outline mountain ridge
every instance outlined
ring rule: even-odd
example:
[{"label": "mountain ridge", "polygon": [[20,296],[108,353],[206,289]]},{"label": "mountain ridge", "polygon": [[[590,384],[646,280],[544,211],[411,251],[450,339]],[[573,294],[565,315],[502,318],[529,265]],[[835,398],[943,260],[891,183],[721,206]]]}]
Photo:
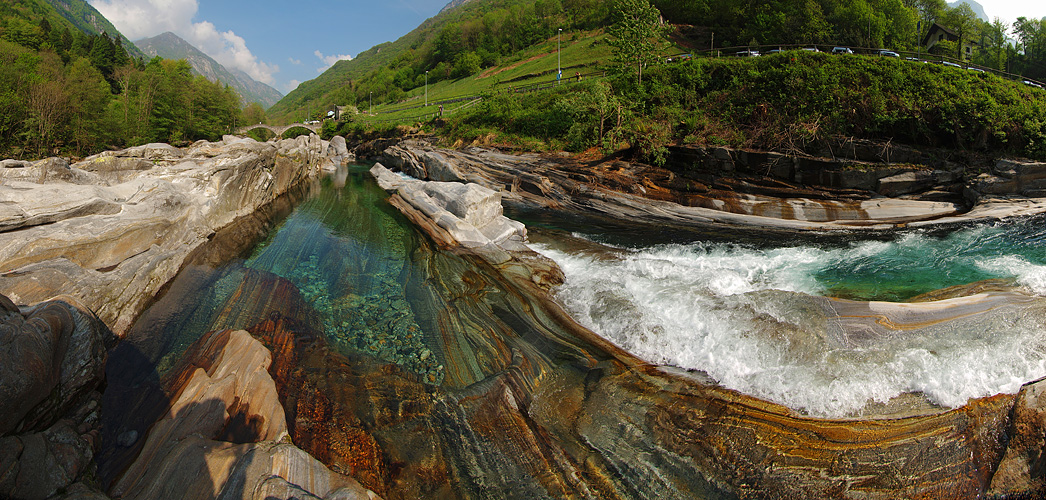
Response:
[{"label": "mountain ridge", "polygon": [[974,14],[980,19],[987,22],[991,22],[991,19],[987,15],[982,5],[975,0],[956,0],[956,1],[947,3],[948,8],[955,8],[964,3],[969,5]]},{"label": "mountain ridge", "polygon": [[172,32],[166,32],[159,35],[135,41],[134,45],[149,57],[158,56],[165,59],[185,59],[190,65],[194,73],[213,81],[219,81],[232,87],[240,96],[244,104],[256,102],[267,108],[279,101],[283,96],[279,91],[254,79],[241,70],[227,68],[191,44]]}]

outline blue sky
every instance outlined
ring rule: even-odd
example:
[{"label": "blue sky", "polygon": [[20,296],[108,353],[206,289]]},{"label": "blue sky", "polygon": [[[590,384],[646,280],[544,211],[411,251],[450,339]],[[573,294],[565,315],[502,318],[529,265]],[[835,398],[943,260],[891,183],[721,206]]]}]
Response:
[{"label": "blue sky", "polygon": [[[350,58],[379,43],[395,40],[438,12],[450,0],[111,0],[87,0],[131,40],[154,36],[167,31],[174,32],[227,67],[240,69],[285,94],[292,90],[301,82],[313,79],[338,59]],[[989,18],[999,17],[1009,24],[1019,16],[1046,18],[1046,0],[991,0],[981,2]]]},{"label": "blue sky", "polygon": [[154,36],[167,31],[174,32],[227,67],[240,69],[285,94],[302,82],[315,78],[338,59],[353,57],[379,43],[395,40],[415,28],[424,20],[437,14],[449,0],[325,0],[87,0],[131,40]]}]

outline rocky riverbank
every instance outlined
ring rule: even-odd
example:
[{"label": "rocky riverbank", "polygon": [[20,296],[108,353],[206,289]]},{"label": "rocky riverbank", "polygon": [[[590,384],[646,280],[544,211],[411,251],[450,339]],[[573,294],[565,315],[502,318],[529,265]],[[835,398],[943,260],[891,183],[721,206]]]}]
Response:
[{"label": "rocky riverbank", "polygon": [[439,149],[421,140],[406,140],[382,150],[375,158],[390,168],[423,180],[473,182],[502,193],[506,202],[567,213],[600,214],[611,218],[680,225],[745,227],[790,231],[885,230],[901,227],[933,227],[1046,212],[1046,163],[999,160],[984,172],[952,162],[934,161],[911,152],[895,151],[892,163],[857,159],[793,157],[776,153],[730,150],[723,148],[674,148],[665,168],[617,160],[585,162],[566,157],[530,154],[512,155],[479,146],[462,150]]},{"label": "rocky riverbank", "polygon": [[354,480],[332,471],[287,441],[285,414],[268,371],[270,352],[244,331],[217,330],[197,344],[164,382],[165,400],[153,410],[161,417],[142,434],[132,430],[109,436],[104,428],[105,416],[121,409],[102,407],[108,358],[118,339],[188,262],[206,263],[211,253],[239,252],[267,230],[278,201],[316,179],[319,173],[349,157],[343,140],[328,143],[315,136],[265,143],[229,136],[216,143],[201,141],[183,149],[159,143],[102,153],[72,164],[62,157],[32,162],[4,160],[0,168],[0,315],[0,498],[103,498],[96,459],[102,440],[112,440],[108,447],[133,451],[109,491],[121,498],[375,498]]},{"label": "rocky riverbank", "polygon": [[[613,360],[589,366],[583,398],[569,402],[570,383],[547,389],[535,378],[524,385],[534,387],[525,415],[551,427],[540,428],[550,447],[569,450],[578,437],[601,458],[586,471],[560,472],[590,479],[594,469],[628,470],[613,495],[602,489],[597,496],[650,497],[660,496],[810,498],[997,498],[1044,493],[1033,472],[1041,466],[1037,458],[1044,432],[1037,423],[1043,414],[1034,398],[1043,382],[1030,382],[1016,396],[1002,395],[974,400],[954,411],[919,407],[918,398],[901,398],[871,412],[881,416],[841,421],[802,418],[785,408],[719,388],[705,378],[666,367],[651,367],[568,321],[560,323],[592,357],[611,355]],[[480,200],[494,199],[499,191],[506,200],[567,212],[594,210],[613,217],[640,216],[644,222],[693,220],[692,207],[650,198],[650,176],[637,175],[633,183],[618,181],[614,189],[606,185],[613,180],[546,157],[503,155],[491,150],[448,151],[410,142],[387,148],[381,158],[405,172],[431,181],[402,180],[380,165],[371,170],[381,185],[405,202],[395,204],[438,243],[491,261],[486,245],[472,244],[474,228],[462,223],[469,213],[442,202],[433,206],[431,193],[445,191],[449,180],[489,187]],[[809,301],[803,310],[822,310],[827,329],[841,335],[839,343],[874,342],[959,323],[998,310],[1020,309],[1020,314],[1042,315],[1044,300],[1005,286],[986,291],[975,285],[916,303],[862,302],[791,294],[790,300]],[[997,175],[980,175],[960,190],[973,204],[955,203],[951,213],[920,212],[918,207],[942,202],[895,198],[897,214],[884,219],[883,199],[876,210],[847,208],[852,219],[831,219],[820,223],[729,212],[698,217],[698,223],[734,223],[781,229],[869,228],[883,229],[901,224],[938,224],[990,219],[1040,212],[1043,200],[1032,198],[1041,164],[1000,161],[993,170]],[[557,412],[545,413],[541,393],[555,391]],[[1000,178],[1012,179],[1008,189],[986,189],[1001,184]],[[903,470],[883,466],[896,460],[906,464]],[[650,167],[617,165],[633,173]],[[534,363],[526,354],[512,366]],[[660,457],[656,460],[633,461],[622,457]],[[646,494],[627,488],[640,482]],[[615,166],[599,165],[596,172],[605,172]],[[559,310],[557,305],[544,303],[545,310]],[[598,370],[597,385],[587,381]],[[490,395],[485,386],[474,396]],[[586,488],[599,489],[594,483],[582,481]],[[621,192],[626,188],[646,196]]]},{"label": "rocky riverbank", "polygon": [[329,146],[314,135],[270,144],[230,136],[218,143],[201,141],[183,149],[160,143],[98,154],[71,165],[65,158],[51,158],[33,163],[6,161],[0,175],[0,289],[18,304],[37,303],[63,293],[77,297],[119,335],[125,333],[137,316],[182,267],[184,260],[218,231],[239,219],[251,217],[261,208],[318,175],[322,168],[333,160],[325,153]]},{"label": "rocky riverbank", "polygon": [[[231,138],[181,149],[159,144],[100,155],[71,166],[56,158],[33,164],[6,163],[0,194],[8,198],[0,234],[0,291],[16,300],[0,300],[0,346],[10,347],[0,366],[0,496],[19,498],[153,498],[562,498],[955,498],[1039,496],[1045,491],[1038,475],[1046,411],[1038,401],[1043,382],[1030,382],[1017,394],[978,398],[955,410],[897,405],[865,419],[821,420],[719,386],[703,374],[646,363],[574,322],[547,293],[564,278],[554,263],[525,247],[526,228],[502,216],[501,202],[612,216],[633,215],[646,222],[684,220],[698,224],[738,223],[765,230],[885,227],[943,220],[944,204],[960,219],[991,204],[967,179],[937,193],[895,198],[899,205],[860,209],[884,194],[856,188],[809,187],[809,199],[857,219],[830,218],[817,222],[753,214],[755,204],[727,204],[725,195],[705,192],[714,209],[678,203],[677,171],[614,162],[588,167],[562,158],[506,155],[490,150],[449,151],[413,142],[386,149],[388,163],[430,181],[406,178],[377,165],[371,170],[393,205],[427,236],[411,237],[414,271],[399,266],[389,281],[429,284],[424,292],[403,292],[394,299],[435,330],[423,335],[421,358],[438,358],[439,377],[411,371],[365,350],[335,347],[310,300],[314,285],[249,267],[211,278],[230,291],[222,303],[189,319],[168,318],[174,306],[141,312],[159,294],[164,303],[194,304],[196,270],[243,250],[243,243],[264,232],[269,214],[283,210],[278,198],[348,153],[314,138],[264,144]],[[1022,318],[1046,312],[1043,299],[996,285],[955,290],[911,305],[851,301],[789,294],[807,310],[817,311],[841,342],[877,341],[1006,308]],[[165,370],[138,348],[171,340],[150,338],[150,329],[205,320],[207,331]],[[1009,178],[1022,187],[1036,183],[1036,166],[997,168],[992,187]],[[327,299],[356,304],[363,299],[351,288]],[[995,215],[1020,213],[1011,197]],[[136,331],[110,352],[115,338],[107,323],[120,335]],[[758,194],[766,197],[774,183],[764,177]],[[1019,195],[1036,211],[1030,186]],[[712,213],[693,220],[691,208]],[[361,266],[372,271],[385,256]]]}]

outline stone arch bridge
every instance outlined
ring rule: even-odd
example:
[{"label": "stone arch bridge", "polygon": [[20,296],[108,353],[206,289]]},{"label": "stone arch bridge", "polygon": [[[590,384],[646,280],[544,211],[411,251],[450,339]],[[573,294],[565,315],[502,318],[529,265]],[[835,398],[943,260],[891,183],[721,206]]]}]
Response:
[{"label": "stone arch bridge", "polygon": [[252,130],[259,129],[265,129],[271,131],[278,137],[282,137],[283,133],[293,128],[304,128],[318,134],[321,128],[321,124],[311,124],[295,123],[290,125],[280,126],[274,126],[263,124],[257,124],[240,127],[233,132],[238,135],[243,135]]}]

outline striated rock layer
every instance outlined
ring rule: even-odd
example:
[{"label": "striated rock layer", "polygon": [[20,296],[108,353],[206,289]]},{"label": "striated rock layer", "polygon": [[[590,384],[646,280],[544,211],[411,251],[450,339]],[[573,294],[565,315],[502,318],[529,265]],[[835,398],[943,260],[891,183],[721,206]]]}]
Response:
[{"label": "striated rock layer", "polygon": [[[955,410],[867,420],[826,420],[801,417],[788,409],[716,386],[700,374],[646,364],[573,322],[546,293],[562,277],[550,262],[515,249],[519,233],[503,239],[487,237],[482,228],[499,220],[490,192],[470,187],[428,186],[409,181],[386,186],[396,194],[389,200],[428,236],[407,249],[417,266],[396,272],[397,281],[428,284],[403,295],[414,315],[437,327],[423,337],[427,355],[437,357],[445,374],[440,384],[362,349],[336,349],[304,294],[290,279],[257,269],[222,272],[221,285],[232,291],[223,304],[193,316],[206,319],[214,329],[244,328],[271,351],[271,375],[291,441],[332,469],[353,477],[365,488],[387,498],[975,498],[989,491],[1027,492],[1038,467],[1033,450],[1039,435],[1037,405],[1028,398],[1028,411],[1016,412],[1012,394],[981,398]],[[187,395],[193,378],[217,387],[192,391],[211,401],[213,392],[229,417],[198,427],[207,433],[202,450],[219,440],[223,450],[237,447],[234,435],[259,435],[279,428],[270,393],[251,391],[252,411],[241,412],[227,401],[240,391],[225,389],[223,373],[238,373],[248,386],[264,364],[252,362],[227,371],[214,368],[218,356],[206,346],[231,343],[233,333],[206,335],[172,371]],[[1005,301],[999,293],[986,294],[918,307],[835,301],[838,322],[876,334],[946,320],[949,315],[975,314]],[[116,484],[131,494],[163,474],[146,467],[118,467]],[[215,478],[238,462],[234,451],[215,453],[215,462],[187,461],[187,467]],[[150,343],[147,333],[183,323],[159,309],[142,328],[142,345]],[[168,388],[152,432],[179,425],[164,400],[181,401]],[[173,284],[162,302],[191,304],[197,300],[192,288]],[[151,437],[134,445],[166,457],[185,457],[175,447],[150,444]],[[478,206],[457,206],[436,193],[470,193]],[[1007,481],[993,473],[1002,461],[1011,462]],[[286,251],[300,257],[302,249],[289,244]],[[238,347],[236,358],[256,359]],[[1009,449],[1016,442],[1031,443],[1027,448]],[[216,470],[203,462],[225,464]],[[168,484],[186,476],[171,475]]]},{"label": "striated rock layer", "polygon": [[266,370],[271,362],[271,353],[245,331],[219,330],[196,342],[167,380],[166,388],[172,399],[163,417],[156,421],[144,438],[137,457],[109,491],[116,498],[162,499],[167,498],[234,498],[239,499],[304,498],[372,499],[377,497],[351,478],[334,472],[286,440],[287,430],[284,410],[279,401],[273,380]]},{"label": "striated rock layer", "polygon": [[[1041,450],[1041,422],[1030,384],[1018,397],[1020,402],[1011,417],[1015,396],[1001,395],[975,400],[960,409],[905,417],[839,421],[802,418],[785,408],[718,387],[699,376],[645,364],[569,320],[519,267],[502,266],[495,272],[506,279],[500,285],[517,291],[520,302],[505,306],[517,312],[514,332],[529,331],[540,343],[513,348],[502,369],[448,390],[442,401],[459,417],[459,433],[486,450],[476,457],[465,452],[443,451],[482,470],[480,477],[532,477],[529,495],[653,498],[976,498],[990,489],[993,494],[1029,493],[1042,489],[1034,471],[1042,467],[1034,450]],[[903,304],[827,300],[843,330],[861,339],[939,324],[1012,304],[1041,303],[1040,299],[1012,293],[989,293],[937,301]],[[396,205],[415,222],[433,212],[409,197],[425,189],[384,184],[407,202]],[[439,232],[446,224],[418,223],[441,245],[454,246],[454,231]],[[448,380],[461,380],[460,365],[449,364]],[[473,494],[480,488],[459,477],[461,491]],[[1006,478],[992,478],[1005,453]],[[493,266],[501,265],[481,251],[474,253]],[[386,173],[376,166],[372,171],[380,180]],[[486,343],[509,340],[496,335]]]},{"label": "striated rock layer", "polygon": [[182,149],[163,144],[152,144],[96,155],[72,165],[60,157],[29,164],[17,164],[0,170],[0,290],[19,303],[34,303],[62,293],[77,297],[122,336],[137,316],[182,266],[185,257],[234,220],[248,216],[317,174],[326,161],[325,146],[316,136],[265,144],[229,136],[219,143],[201,141]]},{"label": "striated rock layer", "polygon": [[386,166],[422,180],[472,182],[502,193],[505,201],[567,213],[601,214],[613,218],[684,225],[724,225],[793,231],[919,227],[1046,213],[1046,198],[1041,187],[1045,164],[1000,160],[993,169],[975,178],[964,179],[962,166],[947,163],[936,168],[922,165],[885,163],[797,158],[774,153],[731,151],[722,148],[696,151],[685,149],[673,151],[673,160],[664,168],[621,161],[583,163],[572,160],[531,154],[512,155],[477,147],[462,151],[438,148],[419,140],[406,140],[386,148],[376,158]]}]

